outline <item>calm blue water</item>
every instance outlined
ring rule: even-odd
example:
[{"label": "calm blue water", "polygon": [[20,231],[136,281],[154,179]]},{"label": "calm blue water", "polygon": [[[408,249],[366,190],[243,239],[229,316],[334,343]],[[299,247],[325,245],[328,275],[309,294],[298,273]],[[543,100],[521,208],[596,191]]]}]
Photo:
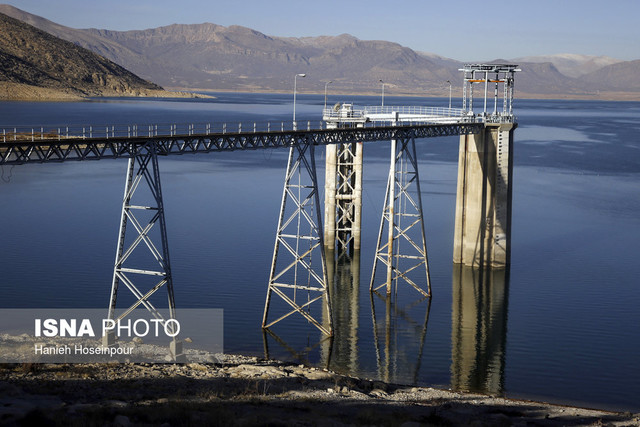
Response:
[{"label": "calm blue water", "polygon": [[[332,350],[306,322],[296,319],[273,328],[278,337],[266,337],[270,357],[291,359],[298,357],[344,372],[391,381],[479,391],[611,409],[640,410],[640,336],[638,243],[640,234],[640,103],[621,102],[517,100],[513,205],[512,256],[511,271],[477,274],[452,265],[458,138],[452,137],[417,141],[434,297],[430,305],[408,290],[400,289],[397,302],[389,306],[376,295],[371,299],[368,288],[387,175],[388,144],[365,144],[363,242],[360,264],[335,266],[340,282],[336,307],[336,337]],[[286,164],[286,149],[160,158],[177,306],[225,309],[225,352],[264,355],[260,326]],[[125,160],[2,167],[0,186],[2,230],[0,291],[4,307],[107,307],[126,166]],[[291,120],[291,96],[281,95],[218,94],[216,100],[108,100],[66,103],[0,103],[0,126],[77,124],[84,125]],[[324,97],[299,95],[298,120],[319,120]],[[449,99],[387,98],[387,104],[445,106]],[[328,100],[377,105],[378,97],[333,97]],[[318,149],[318,173],[323,177],[324,157]]]}]

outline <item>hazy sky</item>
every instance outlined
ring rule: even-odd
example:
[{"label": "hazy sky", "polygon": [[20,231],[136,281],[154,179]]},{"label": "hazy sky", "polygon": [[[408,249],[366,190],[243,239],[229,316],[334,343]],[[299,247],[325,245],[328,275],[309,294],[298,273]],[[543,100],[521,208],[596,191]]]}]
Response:
[{"label": "hazy sky", "polygon": [[565,53],[605,55],[625,60],[640,59],[640,0],[503,0],[499,1],[439,0],[325,0],[321,1],[243,0],[4,0],[9,4],[64,25],[76,28],[102,28],[116,30],[145,29],[177,23],[186,24],[209,22],[225,26],[242,25],[273,36],[309,36],[351,34],[363,40],[386,40],[396,42],[415,50],[428,52],[463,61],[486,61],[499,58],[508,59],[522,56]]}]

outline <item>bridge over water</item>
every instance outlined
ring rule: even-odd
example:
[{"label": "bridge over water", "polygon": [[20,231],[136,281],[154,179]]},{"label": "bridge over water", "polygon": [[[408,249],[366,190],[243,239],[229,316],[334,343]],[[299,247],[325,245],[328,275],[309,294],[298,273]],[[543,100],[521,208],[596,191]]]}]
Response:
[{"label": "bridge over water", "polygon": [[[384,287],[388,296],[399,283],[406,283],[425,296],[431,296],[431,290],[418,167],[415,148],[416,139],[444,136],[460,136],[459,172],[454,243],[454,263],[506,267],[509,261],[513,129],[517,126],[513,112],[513,77],[518,67],[508,64],[468,64],[464,69],[463,109],[383,106],[357,107],[350,104],[340,104],[323,110],[323,123],[265,123],[117,126],[70,128],[66,126],[28,129],[3,128],[0,149],[0,165],[128,158],[128,164],[109,307],[109,319],[122,319],[142,305],[158,318],[163,318],[149,298],[162,288],[167,289],[170,317],[176,316],[158,158],[162,156],[288,147],[289,153],[263,318],[263,328],[267,328],[297,312],[328,336],[332,335],[331,298],[327,285],[327,256],[359,256],[362,200],[362,168],[363,142],[390,141],[390,169],[370,287],[374,293]],[[315,156],[316,146],[326,145],[324,225],[320,223],[321,214]],[[122,312],[116,313],[117,296],[122,284],[137,300]],[[484,105],[480,114],[473,111],[473,86],[479,83],[484,84]],[[153,269],[135,264],[134,253],[145,252],[156,261]],[[274,295],[289,307],[274,315],[269,309]],[[495,85],[493,111],[489,108],[488,83]],[[321,315],[314,314],[310,308],[316,302],[322,305]],[[180,342],[172,342],[174,357],[180,356]],[[110,345],[115,337],[106,336],[103,343]],[[152,278],[151,286],[146,284],[140,277]],[[499,85],[503,85],[503,97],[499,100]],[[378,267],[386,273],[375,276]]]}]

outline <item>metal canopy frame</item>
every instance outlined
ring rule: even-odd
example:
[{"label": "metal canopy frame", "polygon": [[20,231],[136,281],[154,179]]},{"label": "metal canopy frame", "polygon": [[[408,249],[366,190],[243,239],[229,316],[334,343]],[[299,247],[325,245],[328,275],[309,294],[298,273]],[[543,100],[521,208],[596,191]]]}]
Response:
[{"label": "metal canopy frame", "polygon": [[[327,336],[333,336],[330,296],[327,289],[327,270],[324,249],[319,196],[315,163],[314,146],[311,140],[293,145],[290,149],[277,230],[263,318],[262,328],[267,329],[295,313],[300,314]],[[273,293],[287,304],[287,311],[275,320],[268,321],[271,302]],[[319,300],[328,317],[324,325],[311,311],[312,305]]]},{"label": "metal canopy frame", "polygon": [[[486,122],[509,122],[514,120],[513,115],[514,79],[515,72],[521,71],[516,64],[465,64],[459,71],[464,72],[463,95],[463,108],[469,115],[473,115],[473,102],[474,94],[473,85],[481,82],[484,86],[483,109],[482,115]],[[494,104],[492,113],[488,111],[488,101],[489,83],[495,84],[494,91]],[[499,90],[499,84],[503,84],[503,101],[502,112],[498,112]],[[493,77],[489,76],[493,73]]]}]

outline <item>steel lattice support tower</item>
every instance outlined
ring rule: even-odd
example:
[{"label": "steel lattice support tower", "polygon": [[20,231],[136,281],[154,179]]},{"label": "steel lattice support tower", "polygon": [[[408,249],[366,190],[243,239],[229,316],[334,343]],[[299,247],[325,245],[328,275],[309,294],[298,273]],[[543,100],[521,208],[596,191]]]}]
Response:
[{"label": "steel lattice support tower", "polygon": [[[425,296],[431,296],[431,289],[419,178],[414,137],[391,140],[391,162],[387,188],[370,285],[371,292],[386,286],[386,294],[390,296],[392,284],[395,284],[397,292],[398,281],[404,281]],[[384,281],[376,283],[377,267],[379,263],[387,267]]]},{"label": "steel lattice support tower", "polygon": [[[167,320],[151,301],[151,297],[162,287],[167,288],[169,319],[175,319],[175,304],[168,246],[160,177],[155,143],[150,142],[132,149],[136,153],[129,158],[128,164],[118,240],[108,314],[108,318],[117,321],[123,319],[141,305],[147,309],[156,319]],[[133,303],[116,317],[116,306],[119,288],[123,283],[133,296]],[[181,354],[180,343],[174,340],[170,343],[173,358],[179,358]],[[102,339],[105,345],[114,344],[114,335],[108,335]]]},{"label": "steel lattice support tower", "polygon": [[[327,291],[327,270],[324,249],[313,141],[308,139],[304,142],[299,142],[290,148],[281,206],[263,318],[262,327],[266,329],[295,313],[299,313],[326,335],[331,336],[333,332],[330,306],[330,297]],[[275,320],[269,322],[269,313],[273,293],[286,303],[283,313]],[[328,313],[328,322],[322,322],[322,310]],[[319,311],[314,303],[318,301],[323,305]]]}]

